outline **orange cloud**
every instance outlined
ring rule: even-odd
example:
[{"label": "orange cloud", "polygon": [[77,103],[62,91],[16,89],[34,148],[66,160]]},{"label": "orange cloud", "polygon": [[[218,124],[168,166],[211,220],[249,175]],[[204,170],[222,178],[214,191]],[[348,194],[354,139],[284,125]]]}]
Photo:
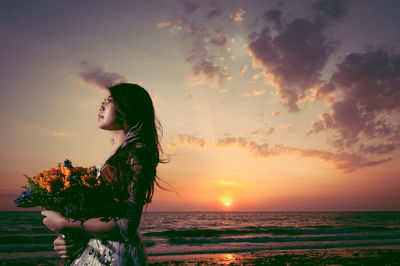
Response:
[{"label": "orange cloud", "polygon": [[246,71],[248,66],[246,65],[248,64],[245,65],[238,70],[239,75],[243,75]]},{"label": "orange cloud", "polygon": [[203,139],[193,136],[182,134],[176,134],[178,135],[173,135],[170,137],[171,141],[168,145],[171,148],[175,148],[186,145],[195,146],[197,145],[198,146],[202,148],[207,144],[207,141]]},{"label": "orange cloud", "polygon": [[275,110],[272,114],[272,116],[275,116],[279,114],[280,112],[280,110]]},{"label": "orange cloud", "polygon": [[366,167],[377,165],[391,160],[391,157],[385,159],[374,161],[369,161],[360,155],[341,152],[337,154],[329,152],[312,149],[303,149],[278,145],[271,145],[267,143],[263,143],[259,144],[253,141],[249,141],[242,137],[228,137],[217,140],[217,146],[228,147],[236,146],[249,149],[254,155],[261,157],[268,157],[286,154],[291,154],[303,157],[310,157],[320,159],[328,162],[338,169],[339,169],[346,173],[351,172]]},{"label": "orange cloud", "polygon": [[53,130],[53,135],[56,136],[64,136],[71,135],[71,132],[64,131],[62,130]]},{"label": "orange cloud", "polygon": [[[293,155],[301,157],[309,157],[319,159],[327,162],[331,164],[336,168],[346,173],[355,171],[362,168],[378,165],[393,159],[390,157],[379,160],[369,160],[361,155],[352,153],[341,152],[339,153],[335,153],[313,149],[304,149],[279,145],[274,145],[267,143],[260,143],[241,137],[234,137],[228,136],[217,140],[214,144],[217,147],[229,148],[236,147],[247,149],[254,155],[258,157],[263,157],[265,158],[283,155]],[[180,134],[172,136],[172,141],[168,146],[171,148],[175,148],[186,145],[197,146],[203,149],[206,144],[212,144],[212,141],[184,134]]]},{"label": "orange cloud", "polygon": [[243,15],[247,12],[241,8],[237,8],[235,12],[230,15],[230,20],[239,24],[241,24],[243,20]]}]

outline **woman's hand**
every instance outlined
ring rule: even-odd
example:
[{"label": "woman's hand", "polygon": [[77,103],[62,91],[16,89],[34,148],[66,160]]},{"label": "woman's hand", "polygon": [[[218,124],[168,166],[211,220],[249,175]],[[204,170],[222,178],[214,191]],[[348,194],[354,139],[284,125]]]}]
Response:
[{"label": "woman's hand", "polygon": [[64,217],[59,213],[54,211],[48,210],[43,210],[41,213],[41,214],[46,217],[43,220],[43,224],[45,224],[50,230],[55,232],[58,233],[66,226],[67,222],[66,218]]},{"label": "woman's hand", "polygon": [[67,245],[66,241],[60,235],[54,240],[53,245],[54,243],[54,249],[57,255],[58,255],[62,258],[70,258],[73,253],[76,249],[77,245],[75,244],[77,243],[71,242],[72,243]]}]

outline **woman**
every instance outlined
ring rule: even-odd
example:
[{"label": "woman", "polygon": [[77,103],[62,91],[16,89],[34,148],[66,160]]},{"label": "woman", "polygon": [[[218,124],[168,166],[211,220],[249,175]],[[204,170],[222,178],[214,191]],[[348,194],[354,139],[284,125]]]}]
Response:
[{"label": "woman", "polygon": [[[125,208],[121,212],[121,217],[106,222],[99,217],[90,219],[83,222],[70,220],[69,222],[57,212],[48,210],[42,211],[42,215],[46,216],[42,221],[49,229],[60,234],[54,242],[54,249],[61,258],[69,258],[67,265],[145,265],[147,261],[143,243],[137,230],[139,226],[143,207],[151,202],[154,190],[154,182],[159,186],[157,181],[156,168],[159,162],[166,163],[158,157],[161,146],[159,142],[157,129],[162,130],[161,126],[154,112],[154,108],[151,98],[145,89],[135,84],[122,83],[108,88],[109,94],[101,105],[98,117],[98,124],[99,128],[110,131],[113,137],[112,141],[115,148],[111,154],[100,164],[98,174],[113,183],[115,200],[123,201]],[[72,240],[64,239],[63,232],[75,232]]]}]

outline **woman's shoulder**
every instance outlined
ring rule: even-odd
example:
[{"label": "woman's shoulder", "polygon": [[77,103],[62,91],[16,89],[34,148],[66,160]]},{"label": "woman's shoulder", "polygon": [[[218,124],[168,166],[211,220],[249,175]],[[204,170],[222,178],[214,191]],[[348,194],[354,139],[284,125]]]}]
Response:
[{"label": "woman's shoulder", "polygon": [[146,149],[147,147],[146,143],[140,142],[136,142],[138,143],[134,143],[135,148],[138,149]]},{"label": "woman's shoulder", "polygon": [[127,151],[124,153],[126,161],[130,163],[128,164],[132,164],[132,162],[139,162],[144,163],[152,158],[151,150],[147,144],[142,142],[138,142],[136,143],[131,143],[125,147],[125,151]]}]

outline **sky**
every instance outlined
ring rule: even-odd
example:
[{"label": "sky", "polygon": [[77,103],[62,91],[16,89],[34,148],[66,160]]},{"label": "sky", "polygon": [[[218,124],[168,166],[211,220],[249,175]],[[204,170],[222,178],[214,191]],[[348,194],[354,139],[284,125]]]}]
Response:
[{"label": "sky", "polygon": [[147,207],[146,211],[400,211],[400,30],[400,3],[396,0],[356,0],[270,1],[240,0],[200,1],[177,0],[139,1],[7,1],[0,3],[0,88],[0,114],[3,127],[0,131],[0,211],[25,211],[14,206],[13,200],[18,197],[26,180],[23,175],[31,176],[69,158],[73,165],[87,167],[100,164],[112,151],[110,132],[97,128],[97,114],[108,85],[123,82],[139,83],[149,92],[163,129],[160,141],[163,148],[161,157],[170,161],[158,165],[157,174],[164,182],[160,184],[173,192],[156,188],[152,203]]}]

